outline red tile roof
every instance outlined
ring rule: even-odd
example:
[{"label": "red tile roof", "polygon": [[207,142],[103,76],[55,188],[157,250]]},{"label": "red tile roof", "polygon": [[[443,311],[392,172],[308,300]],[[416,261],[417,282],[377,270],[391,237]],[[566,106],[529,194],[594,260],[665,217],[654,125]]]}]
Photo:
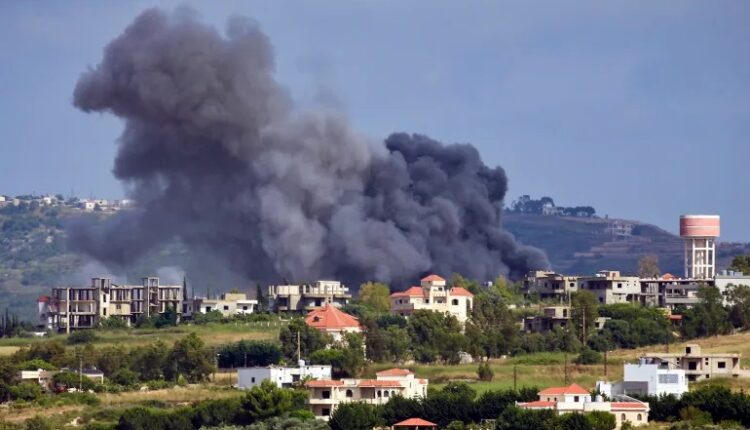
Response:
[{"label": "red tile roof", "polygon": [[585,389],[577,384],[571,384],[570,386],[564,387],[551,387],[541,391],[538,394],[541,396],[570,395],[586,395],[591,394]]},{"label": "red tile roof", "polygon": [[421,279],[422,282],[434,282],[436,281],[441,282],[445,282],[445,279],[435,274],[431,274],[426,277]]},{"label": "red tile roof", "polygon": [[305,323],[309,326],[322,330],[339,330],[347,328],[357,328],[361,327],[357,318],[344,312],[329,304],[327,304],[322,308],[313,310],[309,312],[305,319]]},{"label": "red tile roof", "polygon": [[403,388],[400,382],[401,381],[385,380],[363,379],[358,382],[357,387],[377,387],[398,388]]},{"label": "red tile roof", "polygon": [[543,401],[540,400],[536,401],[522,403],[519,403],[518,406],[522,408],[527,408],[531,409],[538,408],[551,408],[555,406],[556,402],[552,401]]},{"label": "red tile roof", "polygon": [[50,296],[42,295],[43,296],[39,296],[37,302],[49,303],[51,299]]},{"label": "red tile roof", "polygon": [[665,280],[670,280],[677,279],[675,276],[670,273],[666,273],[662,275],[661,278]]},{"label": "red tile roof", "polygon": [[376,373],[377,376],[406,376],[413,373],[408,369],[392,368],[393,369],[389,369],[381,371]]},{"label": "red tile roof", "polygon": [[395,427],[437,427],[437,424],[430,422],[420,418],[411,418],[400,422],[393,425]]},{"label": "red tile roof", "polygon": [[636,402],[611,402],[611,410],[620,410],[624,409],[631,410],[648,410],[648,405],[644,403]]},{"label": "red tile roof", "polygon": [[674,315],[670,315],[669,318],[671,320],[682,320],[682,315],[678,314],[672,314]]},{"label": "red tile roof", "polygon": [[472,293],[465,289],[461,287],[453,287],[450,292],[451,295],[472,297],[474,296]]},{"label": "red tile roof", "polygon": [[343,380],[311,380],[305,383],[305,387],[314,388],[322,388],[339,386],[343,386]]},{"label": "red tile roof", "polygon": [[390,296],[391,298],[400,297],[420,297],[424,295],[422,288],[417,286],[413,286],[408,289],[404,291],[392,293]]}]

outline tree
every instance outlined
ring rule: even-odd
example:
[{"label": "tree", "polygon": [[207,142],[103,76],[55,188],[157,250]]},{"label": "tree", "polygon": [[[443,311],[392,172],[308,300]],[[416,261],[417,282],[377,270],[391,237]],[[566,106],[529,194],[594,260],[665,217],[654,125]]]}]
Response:
[{"label": "tree", "polygon": [[361,285],[359,291],[359,297],[358,302],[372,309],[373,311],[385,313],[390,310],[390,288],[385,284],[377,282],[368,282]]},{"label": "tree", "polygon": [[592,430],[614,430],[616,426],[616,421],[615,416],[611,413],[603,411],[593,411],[585,415],[591,426]]},{"label": "tree", "polygon": [[453,287],[458,287],[463,288],[467,290],[473,294],[479,294],[481,290],[480,284],[475,280],[464,278],[461,274],[457,273],[453,273],[450,284]]},{"label": "tree", "polygon": [[406,398],[400,395],[395,395],[389,399],[387,403],[381,407],[380,413],[385,425],[391,425],[413,417],[419,417],[426,416],[421,398]]},{"label": "tree", "polygon": [[26,430],[52,430],[53,428],[52,424],[50,423],[48,419],[42,416],[38,415],[37,416],[27,419],[25,423]]},{"label": "tree", "polygon": [[138,375],[130,369],[126,368],[120,368],[113,373],[110,377],[110,380],[115,383],[123,386],[128,387],[135,385],[138,381]]},{"label": "tree", "polygon": [[291,417],[275,417],[268,420],[250,425],[251,426],[246,427],[247,430],[330,430],[330,427],[324,422],[315,419],[309,420],[303,420],[299,418]]},{"label": "tree", "polygon": [[462,382],[450,382],[439,391],[431,391],[427,397],[423,401],[425,413],[425,419],[436,423],[441,428],[446,426],[455,419],[466,423],[472,420],[474,401],[477,392],[467,384]]},{"label": "tree", "polygon": [[560,427],[566,430],[593,430],[593,427],[586,415],[577,413],[568,413],[560,416],[559,421],[560,423]]},{"label": "tree", "polygon": [[729,267],[729,270],[741,272],[745,275],[750,275],[750,254],[746,255],[738,255],[734,257]]},{"label": "tree", "polygon": [[440,358],[454,363],[458,361],[458,353],[465,344],[465,339],[461,332],[461,327],[457,320],[454,316],[426,310],[416,310],[407,321],[407,331],[411,340],[412,351],[416,360],[422,362],[432,362]]},{"label": "tree", "polygon": [[308,357],[311,353],[327,346],[331,341],[330,337],[318,330],[309,326],[301,319],[295,319],[288,325],[281,328],[279,336],[281,344],[281,349],[285,358],[291,362],[296,362],[297,358],[297,350],[298,334],[299,332],[300,350],[302,357]]},{"label": "tree", "polygon": [[597,364],[602,362],[602,354],[588,347],[583,347],[579,355],[574,359],[574,364],[584,365]]},{"label": "tree", "polygon": [[477,370],[477,373],[479,380],[487,382],[491,381],[494,377],[494,372],[488,362],[481,362]]},{"label": "tree", "polygon": [[307,397],[306,392],[291,389],[279,388],[272,381],[265,380],[260,383],[262,384],[254,386],[241,400],[242,408],[248,415],[252,422],[259,421],[270,418],[280,416],[295,410],[304,408],[305,401]]},{"label": "tree", "polygon": [[526,410],[513,406],[507,408],[501,413],[496,422],[496,430],[555,430],[559,429],[557,412],[552,410]]},{"label": "tree", "polygon": [[379,411],[377,406],[359,402],[349,403],[340,404],[334,411],[329,421],[329,425],[332,430],[370,430],[383,424],[380,416]]},{"label": "tree", "polygon": [[193,331],[190,334],[176,341],[169,355],[169,359],[171,366],[167,366],[167,377],[171,379],[176,378],[181,375],[185,377],[187,381],[193,383],[205,381],[214,369],[213,353],[205,347],[205,343]]},{"label": "tree", "polygon": [[279,364],[282,357],[281,349],[277,344],[264,341],[257,341],[243,340],[232,344],[224,345],[219,349],[218,365],[223,368],[249,366],[266,366]]},{"label": "tree", "polygon": [[164,313],[160,314],[155,318],[154,323],[155,328],[161,328],[171,326],[176,326],[178,321],[178,316],[177,312],[173,306],[167,306]]},{"label": "tree", "polygon": [[571,314],[573,325],[580,334],[582,343],[585,343],[587,338],[591,333],[598,315],[598,301],[595,295],[589,291],[583,290],[571,294]]},{"label": "tree", "polygon": [[504,288],[499,284],[486,291],[482,292],[474,297],[474,304],[470,319],[467,323],[465,330],[469,352],[476,357],[496,357],[510,353],[511,347],[515,344],[518,337],[517,319],[507,305],[508,301],[507,295],[503,293]]},{"label": "tree", "polygon": [[728,299],[731,304],[730,314],[730,318],[734,326],[746,330],[750,329],[750,287],[745,285],[730,285],[727,290],[727,295]]},{"label": "tree", "polygon": [[[152,344],[144,347],[131,350],[132,369],[138,374],[141,381],[159,380],[165,378],[165,371],[172,363],[168,367],[168,361],[170,353],[169,349],[165,343],[160,340]],[[174,377],[174,371],[170,369],[167,373]]]},{"label": "tree", "polygon": [[258,302],[258,310],[262,312],[269,310],[269,305],[267,296],[263,292],[263,290],[260,283],[256,283],[256,299]]},{"label": "tree", "polygon": [[728,313],[723,304],[723,299],[720,290],[713,286],[702,284],[698,289],[697,295],[700,301],[691,308],[687,310],[683,313],[683,323],[682,327],[683,333],[686,337],[691,338],[706,336],[713,336],[721,334],[725,334],[730,331],[731,325],[728,319]]},{"label": "tree", "polygon": [[639,277],[644,278],[657,278],[661,273],[659,266],[658,256],[654,255],[645,255],[639,259],[638,264],[638,273]]}]

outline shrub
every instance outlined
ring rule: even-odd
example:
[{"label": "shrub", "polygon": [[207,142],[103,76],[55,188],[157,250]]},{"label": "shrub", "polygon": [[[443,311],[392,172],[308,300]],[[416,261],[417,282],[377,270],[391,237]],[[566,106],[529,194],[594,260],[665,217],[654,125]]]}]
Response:
[{"label": "shrub", "polygon": [[96,333],[91,330],[79,330],[81,331],[76,331],[70,334],[66,340],[67,344],[72,345],[90,343],[99,339]]},{"label": "shrub", "polygon": [[47,370],[54,370],[57,368],[43,359],[36,358],[29,360],[23,362],[18,365],[18,370],[36,370],[40,369]]},{"label": "shrub", "polygon": [[127,329],[128,325],[125,319],[116,317],[108,317],[106,318],[102,318],[99,322],[99,328],[106,330]]},{"label": "shrub", "polygon": [[53,430],[53,427],[47,419],[38,415],[34,417],[26,420],[25,424],[27,430]]},{"label": "shrub", "polygon": [[583,365],[602,363],[602,354],[588,347],[583,347],[579,355],[575,359],[573,363]]},{"label": "shrub", "polygon": [[477,370],[478,378],[482,381],[486,381],[488,382],[493,380],[494,376],[494,372],[488,362],[484,362],[479,365]]},{"label": "shrub", "polygon": [[31,401],[39,399],[43,395],[41,387],[38,383],[34,382],[24,382],[17,385],[9,387],[9,393],[11,397],[15,400],[20,400]]},{"label": "shrub", "polygon": [[136,385],[138,381],[137,375],[132,371],[126,368],[121,368],[111,375],[110,380],[115,383],[126,387],[130,387]]},{"label": "shrub", "polygon": [[52,381],[54,386],[60,389],[78,388],[79,384],[82,390],[86,391],[95,389],[97,384],[92,380],[85,376],[80,376],[76,373],[70,372],[61,372],[53,375]]}]

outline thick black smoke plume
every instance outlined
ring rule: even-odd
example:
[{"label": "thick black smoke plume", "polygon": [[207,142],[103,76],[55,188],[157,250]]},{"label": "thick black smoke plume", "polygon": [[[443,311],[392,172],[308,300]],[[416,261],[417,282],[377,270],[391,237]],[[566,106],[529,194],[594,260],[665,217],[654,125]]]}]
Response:
[{"label": "thick black smoke plume", "polygon": [[268,38],[250,20],[231,19],[224,37],[183,10],[171,15],[155,9],[142,13],[123,33],[106,47],[102,63],[83,74],[75,89],[74,104],[84,111],[107,111],[125,120],[113,174],[125,183],[139,205],[135,210],[120,213],[98,226],[75,224],[70,231],[70,245],[106,264],[125,265],[164,243],[179,239],[198,255],[210,255],[238,274],[260,281],[333,277],[353,283],[367,279],[395,282],[411,280],[430,270],[443,274],[457,272],[486,281],[500,274],[514,276],[549,264],[540,250],[520,245],[501,227],[500,212],[508,181],[502,168],[485,166],[475,148],[469,145],[443,145],[422,135],[393,134],[382,144],[374,143],[352,131],[343,119],[325,114],[295,112],[288,94],[274,79],[274,58]]}]

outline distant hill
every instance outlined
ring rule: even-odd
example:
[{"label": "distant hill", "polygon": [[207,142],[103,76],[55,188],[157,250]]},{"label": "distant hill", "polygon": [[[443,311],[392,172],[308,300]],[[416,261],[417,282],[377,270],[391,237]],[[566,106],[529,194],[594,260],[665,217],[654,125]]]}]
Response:
[{"label": "distant hill", "polygon": [[[683,244],[679,237],[656,226],[638,221],[616,219],[552,216],[507,212],[503,216],[503,226],[516,236],[519,241],[542,249],[546,252],[554,270],[568,274],[591,274],[601,270],[619,270],[625,273],[636,274],[638,260],[641,256],[651,254],[659,256],[660,270],[678,275],[683,274]],[[750,252],[750,244],[720,243],[717,253],[717,264],[719,268],[726,268],[734,255]]]}]

